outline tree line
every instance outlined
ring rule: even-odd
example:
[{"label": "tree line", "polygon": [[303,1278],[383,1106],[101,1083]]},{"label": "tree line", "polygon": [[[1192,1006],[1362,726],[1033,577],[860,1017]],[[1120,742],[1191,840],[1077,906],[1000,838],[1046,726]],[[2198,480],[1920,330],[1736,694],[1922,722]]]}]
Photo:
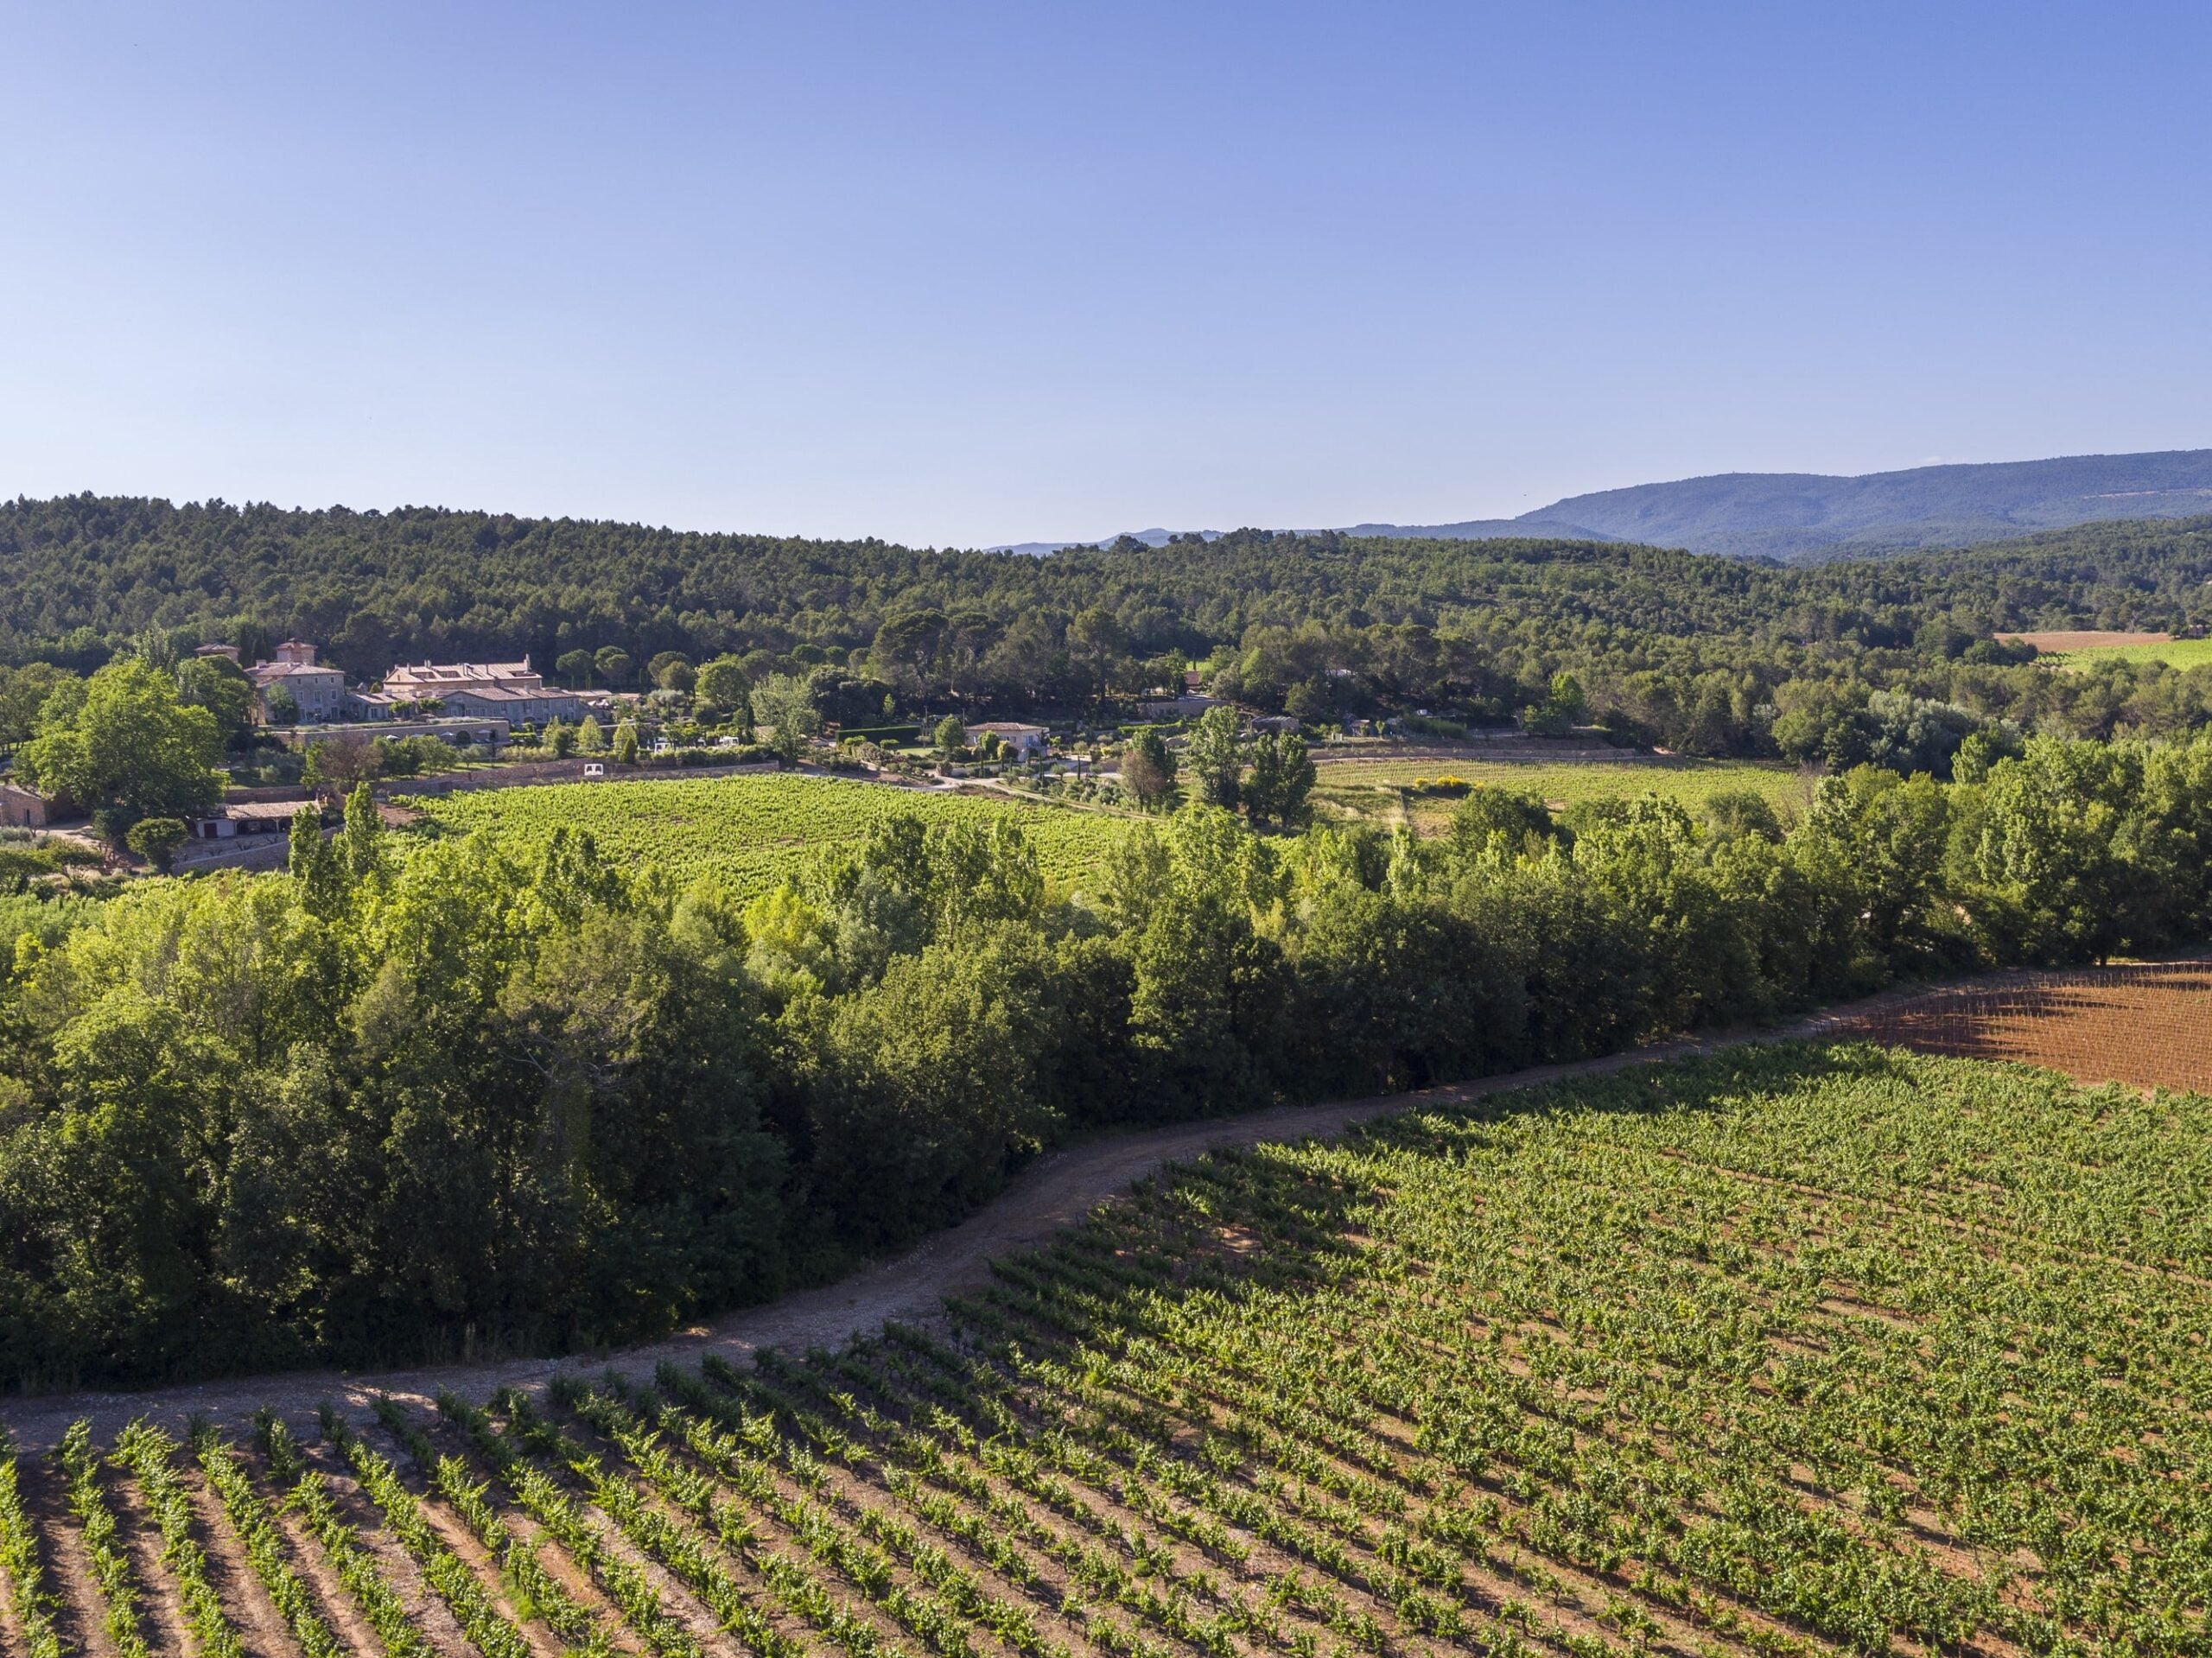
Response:
[{"label": "tree line", "polygon": [[2212,924],[2212,735],[2169,746],[2028,740],[2017,754],[1962,746],[1949,784],[1866,765],[1824,780],[1802,823],[1786,825],[1757,796],[1722,797],[1696,817],[1653,797],[1554,813],[1533,797],[1478,789],[1440,839],[1340,827],[1257,836],[1217,805],[1135,827],[1091,891],[1055,891],[1020,832],[893,821],[755,900],[608,861],[583,836],[556,829],[540,842],[394,837],[359,791],[334,838],[302,816],[287,873],[145,883],[101,905],[46,906],[6,958],[0,1017],[0,1375],[18,1385],[156,1380],[259,1367],[412,1361],[467,1350],[574,1349],[637,1339],[833,1273],[960,1217],[1040,1149],[1083,1129],[1411,1086],[1604,1052],[1682,1029],[1764,1018],[1916,975],[2002,964],[2080,962],[2202,938]]}]

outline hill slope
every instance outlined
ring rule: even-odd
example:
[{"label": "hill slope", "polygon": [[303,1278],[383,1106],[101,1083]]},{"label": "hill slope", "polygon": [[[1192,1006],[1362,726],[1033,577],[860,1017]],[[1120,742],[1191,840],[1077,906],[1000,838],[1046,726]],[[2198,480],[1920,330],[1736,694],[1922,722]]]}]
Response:
[{"label": "hill slope", "polygon": [[2188,517],[2212,512],[2212,449],[2070,457],[1996,464],[1936,466],[1849,477],[1808,473],[1728,473],[1605,491],[1568,498],[1516,518],[1428,526],[1360,525],[1356,533],[1465,538],[1538,535],[1602,540],[1629,540],[1707,553],[1798,560],[1913,548],[1962,546],[2092,522]]}]

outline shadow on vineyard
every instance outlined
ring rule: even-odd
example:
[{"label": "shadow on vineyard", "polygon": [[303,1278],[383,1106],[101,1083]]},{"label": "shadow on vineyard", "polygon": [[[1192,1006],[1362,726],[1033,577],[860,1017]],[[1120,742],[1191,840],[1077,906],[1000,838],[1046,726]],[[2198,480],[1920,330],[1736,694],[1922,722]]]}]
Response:
[{"label": "shadow on vineyard", "polygon": [[1842,1654],[2177,1654],[2202,1650],[2208,1547],[2198,1507],[2212,1428],[2173,1402],[2212,1391],[2203,1347],[2212,1098],[2075,1088],[2050,1073],[1848,1045],[1783,1044],[1415,1107],[1336,1136],[1214,1153],[1141,1183],[950,1303],[943,1322],[894,1324],[838,1348],[555,1375],[545,1388],[352,1395],[347,1411],[263,1413],[249,1431],[71,1428],[50,1456],[0,1456],[0,1566],[9,1579],[10,1650],[336,1654],[750,1653],[763,1658],[1403,1658],[1465,1651],[1521,1658],[1817,1658]]},{"label": "shadow on vineyard", "polygon": [[[1366,1259],[1365,1217],[1396,1195],[1388,1187],[1351,1179],[1335,1165],[1304,1158],[1294,1146],[1265,1144],[1217,1149],[1141,1183],[1131,1198],[1146,1216],[1147,1234],[1141,1249],[1124,1240],[1101,1246],[1097,1239],[1123,1237],[1118,1204],[1091,1222],[1077,1242],[1059,1239],[1036,1254],[1010,1255],[989,1263],[992,1274],[1006,1284],[1033,1283],[1065,1261],[1070,1249],[1107,1254],[1125,1266],[1090,1286],[1096,1329],[1071,1331],[1077,1339],[1124,1328],[1164,1293],[1223,1298],[1291,1295],[1334,1284]],[[1502,1090],[1462,1104],[1421,1105],[1354,1126],[1329,1142],[1395,1157],[1446,1159],[1459,1154],[1471,1129],[1526,1119],[1554,1125],[1607,1117],[1662,1118],[1724,1112],[1742,1104],[1745,1089],[1789,1089],[1840,1079],[1910,1078],[1910,1060],[1859,1046],[1789,1042],[1738,1051],[1719,1058],[1669,1065],[1629,1077],[1587,1078]],[[956,1318],[980,1305],[956,1297],[950,1303]]]},{"label": "shadow on vineyard", "polygon": [[1947,988],[1843,1024],[1839,1033],[1938,1054],[2045,1065],[2090,1083],[2102,1081],[2212,1092],[2212,962],[2193,960],[2120,964],[2096,969],[2016,975],[2002,983]]}]

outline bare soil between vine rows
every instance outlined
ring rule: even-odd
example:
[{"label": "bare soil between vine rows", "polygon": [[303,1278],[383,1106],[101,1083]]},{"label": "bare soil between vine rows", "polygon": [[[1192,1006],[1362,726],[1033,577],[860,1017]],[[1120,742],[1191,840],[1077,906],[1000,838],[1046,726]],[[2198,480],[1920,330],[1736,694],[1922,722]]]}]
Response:
[{"label": "bare soil between vine rows", "polygon": [[2061,1071],[2085,1083],[2113,1083],[2212,1093],[2212,962],[2197,960],[2125,964],[2100,969],[2014,975],[2007,981],[1944,988],[1841,1022],[1835,1034],[1949,1057],[2024,1063]]}]

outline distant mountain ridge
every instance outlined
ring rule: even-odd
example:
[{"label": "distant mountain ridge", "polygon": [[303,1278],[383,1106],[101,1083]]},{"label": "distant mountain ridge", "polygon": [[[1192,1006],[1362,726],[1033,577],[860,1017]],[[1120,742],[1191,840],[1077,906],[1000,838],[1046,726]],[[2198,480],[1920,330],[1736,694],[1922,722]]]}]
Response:
[{"label": "distant mountain ridge", "polygon": [[2212,512],[2212,448],[1984,464],[1942,465],[1850,477],[1804,473],[1727,473],[1573,496],[1511,520],[1421,527],[1361,526],[1361,533],[1481,538],[1506,535],[1575,536],[1679,547],[1699,552],[1789,560],[1921,548],[1967,545],[2094,521],[2197,516]]},{"label": "distant mountain ridge", "polygon": [[[2212,515],[2212,448],[1993,463],[1940,465],[1860,475],[1734,473],[1609,490],[1569,497],[1516,518],[1424,525],[1367,523],[1344,527],[1344,534],[1475,540],[1527,536],[1631,542],[1714,554],[1800,562],[1928,548],[1966,546],[2098,521]],[[1030,543],[1021,550],[1048,551],[1069,543]],[[1155,530],[1138,537],[1157,544],[1166,534]]]}]

